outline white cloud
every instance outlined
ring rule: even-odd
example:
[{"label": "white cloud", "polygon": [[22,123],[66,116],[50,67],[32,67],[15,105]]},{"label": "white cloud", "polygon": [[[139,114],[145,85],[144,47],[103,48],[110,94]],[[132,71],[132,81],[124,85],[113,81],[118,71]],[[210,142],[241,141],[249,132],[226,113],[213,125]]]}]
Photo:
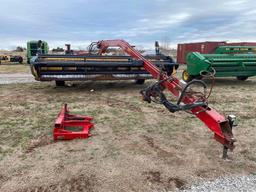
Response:
[{"label": "white cloud", "polygon": [[176,27],[183,22],[188,18],[189,18],[189,14],[187,13],[180,13],[178,14],[170,14],[163,16],[158,17],[160,18],[148,18],[140,19],[139,18],[138,23],[133,24],[137,26],[131,28],[127,28],[127,29],[114,32],[112,34],[118,37],[134,37],[144,35],[151,35],[159,33],[168,32],[165,30],[171,27]]},{"label": "white cloud", "polygon": [[223,40],[227,40],[256,41],[254,32],[256,27],[256,3],[252,0],[217,0],[213,1],[197,0],[188,0],[184,1],[176,0],[171,1],[165,0],[159,0],[149,1],[143,0],[139,1],[135,0],[113,0],[109,2],[105,0],[84,1],[84,0],[63,1],[59,0],[46,0],[42,1],[30,0],[23,1],[17,0],[12,0],[6,1],[0,0],[1,7],[0,18],[0,33],[1,43],[0,48],[11,48],[17,45],[25,45],[26,41],[33,39],[40,39],[47,40],[52,47],[61,46],[68,42],[76,46],[87,44],[92,40],[123,38],[135,44],[140,44],[148,47],[152,45],[155,39],[160,39],[165,36],[169,37],[171,43],[176,43],[188,41]]}]

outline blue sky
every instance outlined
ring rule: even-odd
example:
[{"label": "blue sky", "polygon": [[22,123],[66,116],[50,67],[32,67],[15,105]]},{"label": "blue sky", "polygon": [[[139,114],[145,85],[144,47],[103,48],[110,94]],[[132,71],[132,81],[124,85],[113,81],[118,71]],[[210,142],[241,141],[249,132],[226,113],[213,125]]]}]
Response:
[{"label": "blue sky", "polygon": [[255,0],[39,0],[0,0],[0,49],[9,49],[13,48],[17,45],[21,45],[25,46],[26,41],[42,39],[48,41],[51,47],[62,46],[66,43],[70,43],[76,48],[85,48],[90,42],[105,39],[124,39],[133,44],[142,46],[146,48],[153,47],[155,40],[164,41],[168,41],[174,48],[177,43],[196,41],[226,40],[229,41],[256,41],[256,5]]}]

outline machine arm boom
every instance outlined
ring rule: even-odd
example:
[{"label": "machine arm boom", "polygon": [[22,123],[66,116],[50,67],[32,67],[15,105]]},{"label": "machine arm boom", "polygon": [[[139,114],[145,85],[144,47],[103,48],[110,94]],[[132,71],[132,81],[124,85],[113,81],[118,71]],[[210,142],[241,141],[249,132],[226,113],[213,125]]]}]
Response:
[{"label": "machine arm boom", "polygon": [[[190,109],[191,113],[201,120],[210,130],[214,132],[214,138],[219,142],[225,146],[223,148],[233,150],[235,140],[233,136],[232,129],[232,122],[228,119],[226,119],[223,115],[219,114],[216,110],[207,106],[200,105],[196,106]],[[98,49],[100,54],[104,53],[108,47],[119,47],[125,52],[132,57],[137,59],[143,61],[145,70],[149,72],[154,78],[159,80],[163,80],[161,85],[169,90],[174,96],[179,97],[184,87],[176,77],[169,78],[165,73],[161,73],[159,69],[148,60],[146,59],[128,43],[123,40],[105,40],[97,42]],[[182,99],[182,103],[189,105],[192,105],[196,103],[196,98],[188,94],[185,94]]]}]

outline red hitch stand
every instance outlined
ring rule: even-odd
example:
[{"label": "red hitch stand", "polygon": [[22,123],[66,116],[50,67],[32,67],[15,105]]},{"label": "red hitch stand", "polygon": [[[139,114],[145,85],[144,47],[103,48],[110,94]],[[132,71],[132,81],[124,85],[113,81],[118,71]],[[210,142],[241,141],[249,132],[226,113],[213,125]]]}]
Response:
[{"label": "red hitch stand", "polygon": [[[88,138],[90,135],[89,131],[93,126],[94,124],[90,122],[94,119],[92,117],[79,115],[73,115],[69,114],[69,112],[67,108],[67,104],[65,104],[58,116],[58,117],[55,122],[55,127],[53,133],[54,140],[60,140],[58,139],[65,140],[70,140],[80,138]],[[69,128],[73,128],[71,129],[80,128],[82,129],[78,131],[76,131],[66,130]]]}]

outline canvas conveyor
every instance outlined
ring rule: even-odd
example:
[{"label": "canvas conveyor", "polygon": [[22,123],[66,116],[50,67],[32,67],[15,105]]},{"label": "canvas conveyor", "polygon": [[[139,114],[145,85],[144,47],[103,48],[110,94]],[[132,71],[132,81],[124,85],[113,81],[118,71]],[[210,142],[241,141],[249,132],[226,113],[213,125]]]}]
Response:
[{"label": "canvas conveyor", "polygon": [[[148,79],[152,76],[145,70],[143,65],[143,61],[135,59],[129,56],[113,56],[91,55],[51,55],[47,54],[45,55],[39,55],[32,60],[31,62],[33,69],[33,73],[37,80],[44,81],[49,81],[53,80],[58,81],[63,81],[70,80],[68,81],[79,80],[98,80],[131,79]],[[160,67],[169,74],[172,74],[174,70],[178,68],[178,65],[173,61],[171,57],[165,56],[161,54],[153,56],[147,56],[146,58],[150,60],[155,66]]]}]

